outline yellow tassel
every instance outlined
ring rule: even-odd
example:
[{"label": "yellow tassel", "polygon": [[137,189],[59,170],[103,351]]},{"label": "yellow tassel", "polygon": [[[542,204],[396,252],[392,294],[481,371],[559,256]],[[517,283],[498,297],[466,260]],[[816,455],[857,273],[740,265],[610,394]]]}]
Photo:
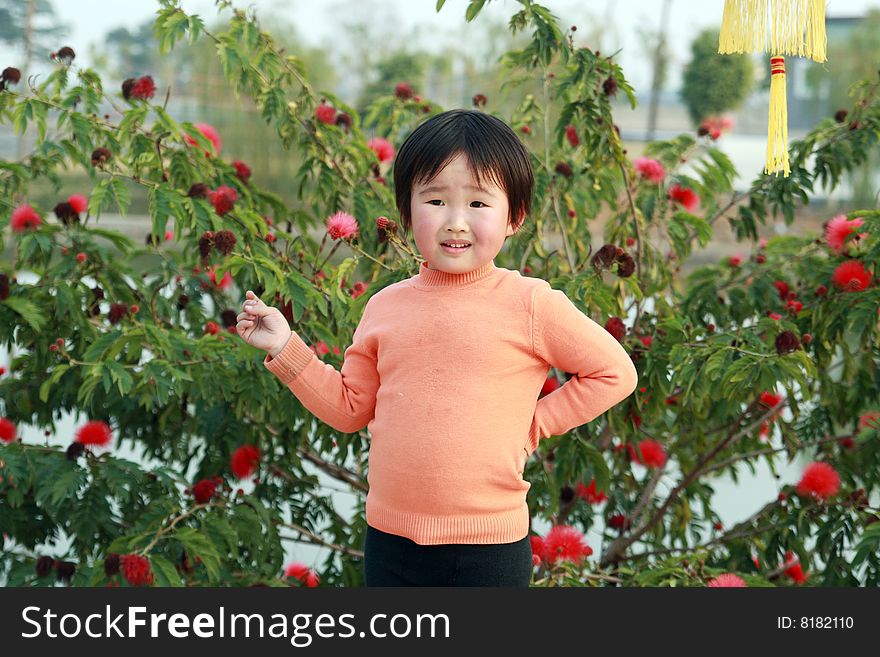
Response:
[{"label": "yellow tassel", "polygon": [[768,126],[768,137],[765,173],[778,175],[781,170],[785,177],[789,177],[790,172],[788,151],[786,90],[784,57],[774,55],[771,59],[771,78]]},{"label": "yellow tassel", "polygon": [[[725,0],[718,49],[719,54],[766,52],[782,55],[797,55],[821,62],[826,61],[825,0]],[[769,17],[770,31],[767,30]]]}]

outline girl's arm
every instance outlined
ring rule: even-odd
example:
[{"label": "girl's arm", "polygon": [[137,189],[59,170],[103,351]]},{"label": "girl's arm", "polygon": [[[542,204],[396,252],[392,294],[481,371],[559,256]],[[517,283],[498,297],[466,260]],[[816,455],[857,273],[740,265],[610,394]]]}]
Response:
[{"label": "girl's arm", "polygon": [[370,299],[366,305],[360,322],[353,335],[352,344],[344,351],[344,361],[340,371],[320,359],[296,332],[292,332],[287,344],[273,357],[267,354],[263,364],[280,379],[312,414],[338,431],[352,433],[364,428],[373,417],[379,382],[376,359],[376,342],[369,323]]},{"label": "girl's arm", "polygon": [[552,288],[544,281],[535,291],[532,320],[533,353],[553,367],[574,374],[562,387],[538,400],[526,449],[530,455],[537,447],[540,439],[554,435],[559,435],[594,419],[625,399],[634,391],[638,383],[637,371],[628,353],[610,333],[579,310],[563,292]]}]

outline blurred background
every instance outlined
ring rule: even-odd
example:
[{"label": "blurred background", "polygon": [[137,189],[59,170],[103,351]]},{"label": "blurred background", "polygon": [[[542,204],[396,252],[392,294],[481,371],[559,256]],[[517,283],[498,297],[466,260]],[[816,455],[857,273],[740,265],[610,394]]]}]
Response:
[{"label": "blurred background", "polygon": [[[467,0],[449,0],[438,14],[435,0],[254,0],[234,5],[256,13],[262,25],[287,51],[302,58],[314,89],[332,93],[362,112],[376,96],[391,94],[397,82],[408,82],[419,94],[447,108],[470,107],[475,93],[487,95],[487,110],[509,116],[523,91],[515,88],[508,97],[501,89],[501,54],[524,44],[526,35],[512,35],[506,23],[520,5],[512,0],[491,0],[473,23],[464,21]],[[565,29],[575,25],[574,44],[615,55],[638,96],[638,107],[632,110],[621,92],[616,99],[615,117],[631,159],[640,156],[647,141],[695,132],[706,113],[727,117],[730,126],[715,140],[740,172],[735,187],[742,191],[764,168],[769,90],[766,56],[714,57],[724,2],[716,0],[543,0]],[[104,0],[0,0],[0,68],[14,66],[38,80],[55,66],[49,54],[66,45],[76,50],[75,67],[93,67],[101,74],[106,89],[117,96],[123,79],[151,74],[158,88],[153,102],[164,103],[174,119],[214,124],[223,139],[223,159],[243,159],[253,170],[252,182],[278,194],[296,208],[294,177],[300,163],[295,152],[285,151],[250,99],[233,96],[209,41],[179,42],[170,54],[160,54],[151,29],[158,2],[111,2]],[[789,140],[797,140],[820,121],[850,107],[849,87],[859,79],[874,78],[880,68],[880,0],[830,0],[827,4],[828,61],[823,64],[793,57],[786,58]],[[877,207],[880,184],[880,155],[876,150],[871,161],[852,175],[830,196],[819,188],[808,207],[799,208],[794,225],[771,221],[761,234],[821,232],[823,223],[836,214],[860,207]],[[755,473],[744,472],[737,482],[725,477],[716,481],[716,507],[726,526],[745,518],[775,495],[780,484],[798,480],[803,463],[786,464],[775,477],[762,462]],[[124,232],[142,244],[150,229],[145,193],[135,186],[128,216],[101,215],[102,227]],[[725,222],[716,222],[714,239],[682,265],[683,274],[703,263],[736,254],[747,255],[750,245],[735,243]],[[25,158],[35,142],[36,134],[15,135],[10,124],[0,125],[0,161]],[[226,21],[228,10],[220,13],[212,0],[182,0],[184,10],[201,15],[209,29]],[[35,181],[28,202],[43,208],[53,208],[59,194],[48,181]],[[291,542],[288,556],[315,566],[328,555],[326,549]],[[88,194],[92,186],[83,172],[67,172],[61,191]],[[56,438],[66,439],[85,418],[60,418]],[[25,441],[43,442],[43,431],[21,426]],[[597,554],[602,547],[596,526],[586,537]],[[603,221],[601,214],[590,228],[595,241],[601,240]],[[138,272],[150,268],[149,258],[132,263]],[[0,363],[8,368],[11,354],[0,349]],[[121,116],[109,103],[105,110],[115,122]],[[0,260],[11,261],[10,240]],[[351,254],[343,247],[331,263]],[[355,497],[339,490],[333,496],[349,496],[354,510]],[[140,459],[123,448],[119,456]],[[22,281],[35,274],[17,273]],[[22,83],[15,91],[28,93]]]}]

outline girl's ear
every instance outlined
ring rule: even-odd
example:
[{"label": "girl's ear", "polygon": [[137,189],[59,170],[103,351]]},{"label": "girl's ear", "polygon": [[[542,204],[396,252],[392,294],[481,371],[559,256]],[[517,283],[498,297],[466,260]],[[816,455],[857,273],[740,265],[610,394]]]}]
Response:
[{"label": "girl's ear", "polygon": [[508,224],[507,230],[506,237],[509,237],[517,233],[521,228],[524,222],[525,216],[525,212],[521,211],[519,219],[514,225]]}]

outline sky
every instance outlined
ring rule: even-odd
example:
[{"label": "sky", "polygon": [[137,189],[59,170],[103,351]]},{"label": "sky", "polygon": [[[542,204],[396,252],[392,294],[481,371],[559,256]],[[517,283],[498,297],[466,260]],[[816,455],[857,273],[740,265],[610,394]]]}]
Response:
[{"label": "sky", "polygon": [[[408,35],[415,26],[419,28],[417,44],[400,44],[434,52],[452,43],[460,44],[479,37],[479,22],[489,17],[506,20],[521,7],[515,0],[490,0],[472,26],[465,26],[464,14],[469,0],[447,0],[440,13],[435,11],[435,0],[251,0],[234,2],[235,7],[254,8],[258,16],[274,14],[283,17],[295,25],[302,38],[311,45],[337,49],[346,47],[344,28],[340,30],[339,17],[370,20],[381,34],[395,30]],[[644,52],[640,30],[658,28],[663,2],[658,0],[539,0],[560,18],[562,26],[579,25],[585,41],[590,27],[601,26],[603,43],[586,43],[576,38],[574,44],[612,52],[621,49],[618,61],[636,90],[646,90],[650,87],[651,60]],[[57,14],[70,28],[68,42],[77,52],[81,65],[88,65],[88,44],[99,42],[102,35],[117,27],[132,28],[154,17],[159,6],[154,0],[52,0]],[[671,0],[669,19],[669,40],[673,58],[668,87],[677,88],[680,68],[690,59],[689,44],[693,36],[704,27],[720,25],[723,0]],[[880,0],[828,0],[826,13],[828,17],[859,16],[872,8],[880,8]],[[213,0],[182,0],[182,7],[189,13],[198,13],[209,23],[219,16]]]}]

